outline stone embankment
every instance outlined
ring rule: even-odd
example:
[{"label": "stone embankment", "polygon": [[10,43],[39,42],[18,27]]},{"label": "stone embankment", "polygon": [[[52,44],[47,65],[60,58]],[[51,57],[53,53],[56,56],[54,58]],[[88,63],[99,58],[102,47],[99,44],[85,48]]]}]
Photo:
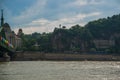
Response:
[{"label": "stone embankment", "polygon": [[20,61],[27,61],[42,60],[49,60],[64,61],[86,61],[84,60],[93,61],[120,61],[120,55],[105,54],[71,54],[57,53],[45,53],[37,52],[33,52],[27,51],[29,52],[16,52],[16,53],[13,59],[11,60]]}]

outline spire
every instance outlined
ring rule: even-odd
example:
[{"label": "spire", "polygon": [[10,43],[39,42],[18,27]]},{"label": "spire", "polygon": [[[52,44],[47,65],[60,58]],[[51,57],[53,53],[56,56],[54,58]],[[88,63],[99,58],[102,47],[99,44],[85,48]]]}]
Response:
[{"label": "spire", "polygon": [[3,12],[3,8],[1,11],[1,25],[2,27],[4,23]]}]

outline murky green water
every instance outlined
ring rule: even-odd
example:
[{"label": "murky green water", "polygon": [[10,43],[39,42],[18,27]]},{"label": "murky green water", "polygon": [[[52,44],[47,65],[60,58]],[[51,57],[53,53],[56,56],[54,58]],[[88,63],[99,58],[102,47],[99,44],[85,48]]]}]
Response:
[{"label": "murky green water", "polygon": [[32,61],[24,62],[26,61],[20,62],[14,61],[16,62],[12,62],[0,63],[0,80],[120,80],[120,62],[94,62],[82,61],[84,62],[76,61],[69,62],[63,61],[59,62],[53,61]]}]

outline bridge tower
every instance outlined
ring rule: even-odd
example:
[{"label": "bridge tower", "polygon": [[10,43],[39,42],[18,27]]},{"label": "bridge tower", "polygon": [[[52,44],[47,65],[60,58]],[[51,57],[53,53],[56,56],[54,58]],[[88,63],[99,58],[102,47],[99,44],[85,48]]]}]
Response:
[{"label": "bridge tower", "polygon": [[3,10],[2,8],[1,13],[1,19],[0,32],[0,39],[1,37],[0,42],[0,61],[9,61],[10,60],[10,56],[7,54],[10,53],[10,52],[6,44],[2,41],[1,40],[3,37],[5,41],[6,38],[5,33],[5,32],[3,28],[4,24]]},{"label": "bridge tower", "polygon": [[3,26],[4,22],[3,12],[3,8],[1,11],[1,26]]}]

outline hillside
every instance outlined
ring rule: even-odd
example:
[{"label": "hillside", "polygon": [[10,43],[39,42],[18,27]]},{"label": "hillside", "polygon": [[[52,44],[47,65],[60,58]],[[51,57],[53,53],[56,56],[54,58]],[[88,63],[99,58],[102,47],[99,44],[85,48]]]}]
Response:
[{"label": "hillside", "polygon": [[[47,52],[96,52],[100,51],[110,53],[120,53],[120,49],[119,51],[120,45],[120,13],[119,15],[115,15],[111,17],[104,18],[92,21],[87,24],[83,27],[82,27],[79,25],[72,26],[70,29],[66,29],[66,27],[64,26],[61,28],[55,28],[53,32],[51,33],[45,33],[39,34],[41,33],[36,33],[36,32],[30,35],[24,35],[23,38],[23,42],[24,44],[22,48],[24,50],[38,51]],[[34,46],[34,44],[40,45],[38,47]],[[26,42],[30,41],[29,42],[29,43]]]},{"label": "hillside", "polygon": [[85,27],[90,30],[90,31],[94,37],[95,38],[102,38],[106,39],[110,38],[110,37],[115,35],[116,34],[120,34],[120,13],[119,15],[115,15],[111,17],[101,19],[94,21],[89,22]]}]

